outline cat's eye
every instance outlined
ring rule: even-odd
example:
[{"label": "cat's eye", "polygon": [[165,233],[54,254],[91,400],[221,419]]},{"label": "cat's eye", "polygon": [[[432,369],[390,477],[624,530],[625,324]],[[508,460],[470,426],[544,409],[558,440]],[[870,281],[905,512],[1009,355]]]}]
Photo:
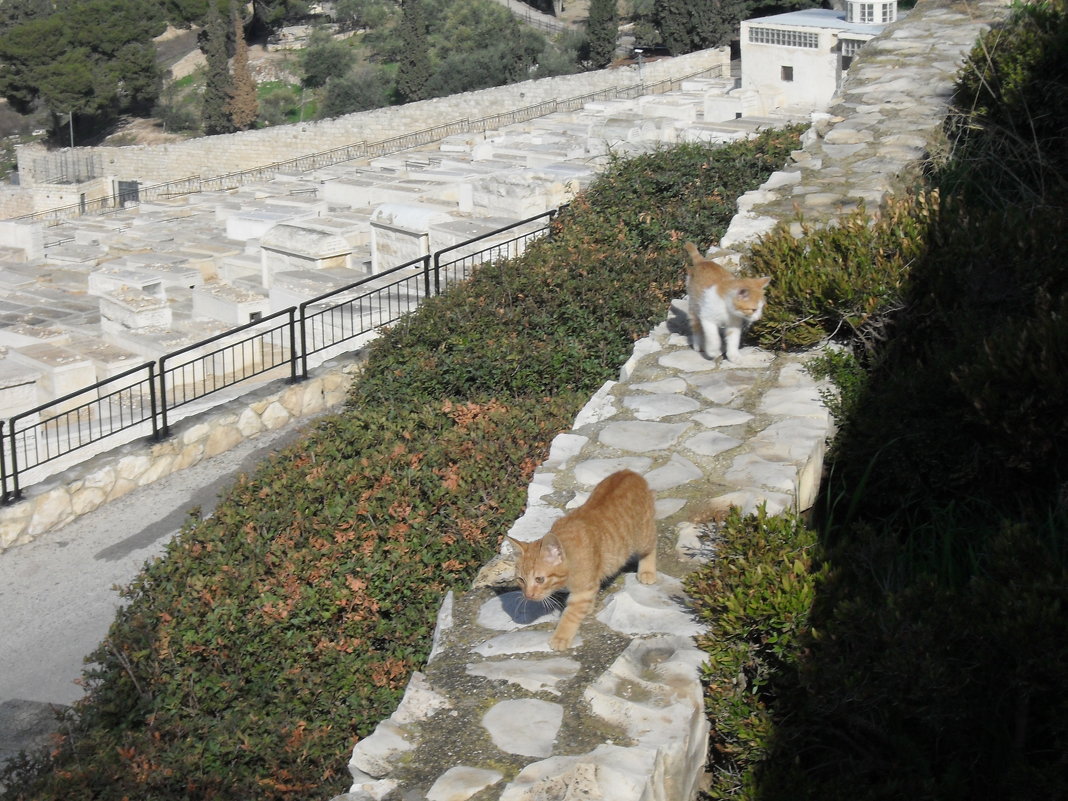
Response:
[{"label": "cat's eye", "polygon": [[535,582],[539,584],[543,584],[545,581],[545,577],[543,576],[538,576],[535,578]]}]

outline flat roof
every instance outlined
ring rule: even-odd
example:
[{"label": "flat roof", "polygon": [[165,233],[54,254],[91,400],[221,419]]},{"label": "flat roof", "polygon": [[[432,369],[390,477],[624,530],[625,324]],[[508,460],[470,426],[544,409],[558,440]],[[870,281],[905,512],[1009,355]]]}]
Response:
[{"label": "flat roof", "polygon": [[845,12],[840,10],[810,8],[746,20],[744,22],[773,25],[786,25],[800,27],[815,27],[827,29],[835,29],[846,32],[873,36],[882,32],[886,27],[885,23],[873,24],[847,23]]}]

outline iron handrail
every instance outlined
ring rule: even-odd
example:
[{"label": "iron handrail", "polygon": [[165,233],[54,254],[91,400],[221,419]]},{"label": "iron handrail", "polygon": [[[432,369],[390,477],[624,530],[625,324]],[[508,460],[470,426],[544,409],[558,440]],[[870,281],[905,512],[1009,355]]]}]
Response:
[{"label": "iron handrail", "polygon": [[[155,401],[155,362],[146,362],[109,378],[40,405],[12,417],[7,422],[7,432],[0,424],[0,438],[7,446],[0,445],[0,453],[7,452],[0,460],[0,469],[3,473],[1,502],[8,503],[21,497],[20,473],[59,458],[145,422],[151,422],[153,440],[158,438],[158,412]],[[97,436],[93,435],[92,426],[86,434],[81,426],[83,420],[101,419],[99,415],[114,399],[128,393],[132,396],[139,387],[147,387],[150,399],[148,413],[136,418],[132,415],[125,422],[121,413],[118,427],[110,424],[105,432],[102,423],[98,423]],[[63,449],[59,448],[54,452],[46,440],[46,458],[39,458],[31,465],[19,468],[20,437],[23,452],[29,450],[26,434],[33,432],[34,451],[38,454],[37,432],[51,426],[57,429],[65,423],[68,443],[72,437],[70,423],[71,416],[77,425],[76,446]],[[33,423],[19,431],[18,423],[53,408],[65,406],[69,402],[89,394],[96,395],[92,399]],[[149,371],[147,377],[135,383],[120,385],[118,389],[101,396],[100,390],[145,370]],[[10,479],[11,491],[7,490]]]},{"label": "iron handrail", "polygon": [[[150,423],[153,442],[170,435],[169,411],[289,364],[289,382],[307,379],[309,356],[395,321],[414,307],[408,298],[406,308],[371,326],[343,334],[323,345],[308,344],[308,324],[333,310],[383,295],[389,300],[391,291],[406,282],[416,280],[422,285],[414,294],[416,306],[422,299],[441,293],[440,270],[456,262],[444,262],[442,256],[518,228],[531,226],[543,220],[546,224],[493,247],[498,248],[545,232],[559,211],[554,209],[428,254],[305,301],[163,355],[157,361],[145,363],[14,416],[0,423],[0,504],[10,504],[22,497],[22,477],[25,472],[141,424]],[[184,395],[176,403],[167,380],[176,372],[199,362],[204,372],[208,361],[221,354],[225,366],[226,354],[253,343],[274,346],[278,340],[271,338],[275,335],[288,341],[288,357],[262,363],[247,370],[234,371],[232,378],[218,380],[203,381],[203,391]],[[97,431],[84,434],[79,426],[76,436],[68,424],[66,449],[56,442],[46,442],[46,458],[20,465],[19,450],[28,451],[26,433],[32,431],[36,450],[36,432],[59,428],[69,417],[79,424],[101,418],[111,402],[124,393],[130,393],[130,407],[135,391],[142,407],[146,393],[148,410],[139,417],[124,418],[120,405],[119,425],[106,428],[98,423]],[[309,312],[310,307],[353,293],[373,282],[378,286],[329,307]],[[101,390],[146,369],[148,377],[102,395]],[[19,422],[51,411],[55,412],[19,430]],[[86,394],[94,398],[67,410],[61,407]],[[230,339],[225,346],[206,351],[211,345]],[[198,354],[176,365],[175,361],[190,353]],[[382,280],[399,275],[399,279],[382,285]],[[455,261],[471,260],[475,254],[469,254]],[[253,335],[238,339],[242,333],[255,330]],[[415,274],[401,275],[406,269]]]}]

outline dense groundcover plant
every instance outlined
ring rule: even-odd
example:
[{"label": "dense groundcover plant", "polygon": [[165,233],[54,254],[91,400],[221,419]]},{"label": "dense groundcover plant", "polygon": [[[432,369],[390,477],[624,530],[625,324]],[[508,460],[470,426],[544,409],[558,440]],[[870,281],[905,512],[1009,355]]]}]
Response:
[{"label": "dense groundcover plant", "polygon": [[[711,797],[762,799],[1024,799],[1068,797],[1068,466],[1068,315],[1068,238],[1064,235],[1067,104],[1042,100],[1068,96],[1068,29],[1063,4],[1019,7],[1007,24],[982,36],[962,73],[949,132],[956,146],[949,163],[932,168],[929,188],[916,199],[903,199],[861,230],[854,223],[794,240],[772,235],[753,252],[762,269],[782,269],[772,287],[812,273],[780,302],[803,313],[772,315],[760,335],[773,342],[833,335],[846,347],[821,365],[844,386],[836,408],[840,423],[812,530],[795,520],[730,517],[718,535],[727,558],[691,578],[690,588],[712,627],[707,697],[713,732]],[[838,280],[864,261],[880,265],[880,274]],[[812,259],[830,266],[817,272]]]},{"label": "dense groundcover plant", "polygon": [[529,479],[555,433],[565,430],[596,388],[617,373],[635,341],[666,316],[669,300],[682,294],[681,240],[718,238],[735,211],[734,199],[781,165],[799,142],[796,129],[725,147],[685,145],[614,163],[555,225],[553,233],[515,261],[484,267],[470,281],[432,300],[376,341],[344,411],[325,419],[304,438],[236,481],[208,520],[193,516],[167,550],[125,592],[127,602],[93,660],[100,664],[87,675],[88,692],[52,753],[20,760],[6,771],[4,799],[303,799],[329,796],[347,789],[346,763],[353,743],[391,713],[409,677],[428,652],[434,617],[444,591],[465,586],[521,511]]}]

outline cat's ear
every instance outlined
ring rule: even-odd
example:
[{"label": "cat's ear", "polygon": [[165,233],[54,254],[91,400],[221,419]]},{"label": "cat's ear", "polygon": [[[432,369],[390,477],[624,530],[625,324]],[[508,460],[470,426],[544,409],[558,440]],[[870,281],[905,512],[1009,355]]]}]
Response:
[{"label": "cat's ear", "polygon": [[564,552],[563,547],[558,538],[550,532],[542,538],[541,555],[544,560],[552,564],[560,564],[564,562]]},{"label": "cat's ear", "polygon": [[755,279],[761,287],[766,287],[770,282],[772,280],[770,276],[766,276]]},{"label": "cat's ear", "polygon": [[525,553],[528,544],[522,541],[518,540],[506,535],[505,539],[512,544],[512,545],[520,554]]}]

